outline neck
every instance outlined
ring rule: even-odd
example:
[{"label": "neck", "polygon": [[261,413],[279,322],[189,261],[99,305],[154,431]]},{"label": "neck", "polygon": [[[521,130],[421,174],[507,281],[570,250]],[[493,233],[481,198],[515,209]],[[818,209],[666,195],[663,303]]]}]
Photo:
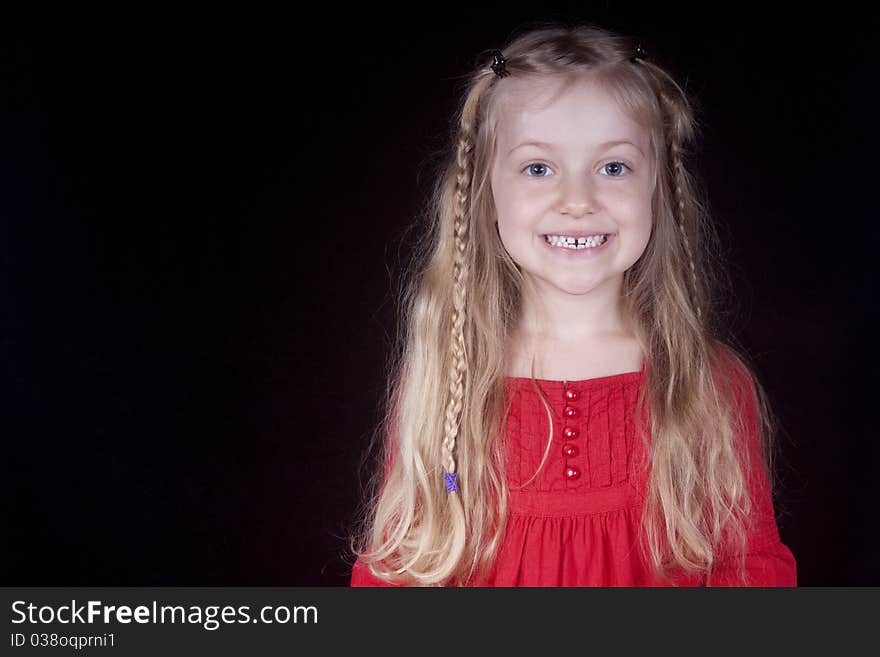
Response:
[{"label": "neck", "polygon": [[599,340],[605,338],[631,335],[622,312],[622,277],[617,277],[584,294],[570,294],[539,280],[535,282],[535,291],[524,292],[522,311],[518,331],[520,335],[533,337],[561,344]]}]

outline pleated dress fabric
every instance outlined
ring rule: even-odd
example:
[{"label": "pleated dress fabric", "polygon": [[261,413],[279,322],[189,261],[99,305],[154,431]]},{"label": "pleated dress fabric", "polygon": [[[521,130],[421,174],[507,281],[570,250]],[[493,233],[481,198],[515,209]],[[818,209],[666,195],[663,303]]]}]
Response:
[{"label": "pleated dress fabric", "polygon": [[[488,579],[476,582],[472,586],[523,587],[581,586],[740,586],[731,557],[718,563],[709,581],[699,576],[678,575],[669,580],[655,579],[639,545],[641,515],[644,505],[650,466],[646,448],[637,432],[636,401],[647,374],[645,364],[641,370],[577,381],[536,380],[550,407],[550,418],[530,378],[507,377],[508,402],[506,455],[509,496],[508,520],[502,547]],[[746,565],[749,586],[796,586],[796,561],[790,549],[781,542],[768,480],[761,459],[754,393],[738,396],[738,405],[745,417],[746,437],[753,474],[748,483],[752,495],[755,524],[748,538]],[[352,570],[351,586],[393,586],[374,577],[359,559]],[[552,423],[553,439],[543,467],[539,470]]]}]

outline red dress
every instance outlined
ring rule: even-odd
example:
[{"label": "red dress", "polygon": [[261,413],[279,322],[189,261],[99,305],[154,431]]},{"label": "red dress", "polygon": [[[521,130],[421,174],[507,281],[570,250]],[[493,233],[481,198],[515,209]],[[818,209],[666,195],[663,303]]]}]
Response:
[{"label": "red dress", "polygon": [[[654,580],[636,542],[649,469],[645,448],[636,433],[635,410],[637,395],[646,378],[645,364],[643,370],[578,381],[536,380],[552,409],[554,433],[552,446],[541,472],[521,490],[513,490],[531,477],[543,457],[549,430],[547,413],[529,378],[508,377],[506,385],[510,395],[506,455],[510,489],[508,521],[503,545],[488,580],[480,586],[704,586],[704,578],[679,575],[670,583]],[[792,552],[780,541],[769,484],[761,462],[754,394],[738,396],[741,411],[746,414],[747,439],[754,468],[749,486],[758,523],[749,536],[746,567],[751,586],[796,586],[796,563]],[[351,586],[394,586],[376,578],[359,559],[352,570]],[[718,563],[709,583],[713,586],[737,585],[732,559]],[[734,369],[731,373],[745,383],[746,379]]]}]

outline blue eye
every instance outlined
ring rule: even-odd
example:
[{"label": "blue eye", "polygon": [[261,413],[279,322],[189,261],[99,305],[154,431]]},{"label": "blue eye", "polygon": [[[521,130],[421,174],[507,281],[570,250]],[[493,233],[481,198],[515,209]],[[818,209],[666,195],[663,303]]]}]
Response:
[{"label": "blue eye", "polygon": [[[610,166],[616,166],[625,167],[626,169],[631,171],[629,166],[622,162],[610,162],[601,168],[605,169]],[[615,174],[611,174],[611,177],[621,177],[621,175]]]},{"label": "blue eye", "polygon": [[[541,171],[547,172],[550,171],[549,167],[545,164],[536,162],[527,165],[523,170],[531,172],[529,177],[546,177],[546,173],[541,173]],[[535,173],[536,169],[539,172]]]},{"label": "blue eye", "polygon": [[[547,165],[539,162],[527,164],[522,171],[526,172],[529,177],[546,177],[553,171]],[[606,164],[601,169],[606,170],[610,167],[615,167],[611,170],[618,173],[609,173],[609,177],[621,177],[624,173],[623,169],[631,172],[632,170],[628,165],[622,162],[617,161]]]}]

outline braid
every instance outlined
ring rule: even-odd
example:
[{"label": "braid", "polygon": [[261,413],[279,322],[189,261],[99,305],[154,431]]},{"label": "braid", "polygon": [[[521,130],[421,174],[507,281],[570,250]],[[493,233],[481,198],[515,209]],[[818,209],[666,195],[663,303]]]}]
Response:
[{"label": "braid", "polygon": [[458,417],[461,410],[464,393],[463,386],[463,377],[467,366],[464,333],[467,270],[465,256],[468,234],[468,215],[471,166],[470,156],[473,146],[466,124],[458,143],[457,154],[458,172],[456,176],[456,183],[454,213],[455,219],[454,227],[453,312],[452,316],[451,343],[452,364],[449,373],[450,399],[446,410],[445,425],[445,433],[442,445],[442,457],[447,473],[447,489],[450,493],[459,492],[454,477],[456,466],[454,452],[458,428]]},{"label": "braid", "polygon": [[[673,191],[675,200],[676,223],[681,233],[683,244],[689,261],[694,295],[693,303],[696,309],[698,320],[702,322],[702,312],[699,300],[699,290],[694,259],[685,227],[685,218],[686,214],[684,189],[687,185],[687,178],[683,164],[681,141],[676,125],[679,114],[676,101],[661,90],[658,94],[659,100],[671,119],[673,126],[669,140],[669,147],[671,163],[674,179]],[[647,62],[648,55],[640,42],[635,48],[629,60],[649,71],[657,71],[656,67]]]},{"label": "braid", "polygon": [[[693,286],[694,300],[694,305],[696,309],[698,320],[702,321],[702,312],[699,300],[699,289],[694,258],[685,226],[685,219],[686,213],[684,197],[684,189],[687,185],[687,181],[683,163],[681,144],[677,135],[673,131],[673,135],[669,141],[669,145],[671,164],[674,180],[673,188],[675,203],[676,222],[681,234],[683,243],[689,262]],[[670,106],[674,107],[672,102],[664,95],[660,97]]]}]

